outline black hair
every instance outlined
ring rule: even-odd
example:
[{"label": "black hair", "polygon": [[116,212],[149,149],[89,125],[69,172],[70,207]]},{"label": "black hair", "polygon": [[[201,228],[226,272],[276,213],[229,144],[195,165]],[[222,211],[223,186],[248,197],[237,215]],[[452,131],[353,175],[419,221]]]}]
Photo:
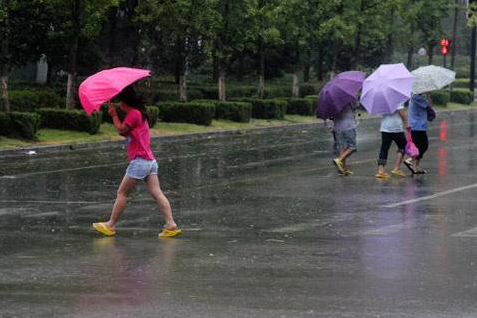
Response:
[{"label": "black hair", "polygon": [[126,87],[116,96],[122,102],[128,106],[129,106],[140,111],[142,116],[143,121],[148,119],[146,108],[143,101],[142,97],[137,94],[136,91],[132,85],[130,85]]}]

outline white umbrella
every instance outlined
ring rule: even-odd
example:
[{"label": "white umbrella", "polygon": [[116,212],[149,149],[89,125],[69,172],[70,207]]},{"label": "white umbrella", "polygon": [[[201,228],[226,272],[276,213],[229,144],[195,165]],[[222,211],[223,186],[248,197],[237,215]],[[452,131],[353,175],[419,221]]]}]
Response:
[{"label": "white umbrella", "polygon": [[412,93],[417,94],[441,89],[455,81],[455,72],[451,70],[441,67],[433,65],[429,65],[427,66],[421,67],[411,72],[414,78]]}]

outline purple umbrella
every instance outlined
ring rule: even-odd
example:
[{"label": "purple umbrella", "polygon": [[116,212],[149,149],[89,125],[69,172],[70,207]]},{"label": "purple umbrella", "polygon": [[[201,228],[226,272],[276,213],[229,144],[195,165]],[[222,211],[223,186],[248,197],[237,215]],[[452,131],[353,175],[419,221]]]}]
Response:
[{"label": "purple umbrella", "polygon": [[377,115],[388,114],[395,112],[399,106],[410,98],[413,81],[413,76],[402,63],[397,64],[386,64],[382,65],[363,82],[363,89],[360,102],[366,109],[368,113]]},{"label": "purple umbrella", "polygon": [[355,101],[357,92],[361,89],[365,76],[365,72],[355,71],[347,71],[339,74],[328,82],[323,88],[320,93],[318,101],[318,105],[316,112],[317,117],[325,119],[338,115],[343,109],[347,105]]}]

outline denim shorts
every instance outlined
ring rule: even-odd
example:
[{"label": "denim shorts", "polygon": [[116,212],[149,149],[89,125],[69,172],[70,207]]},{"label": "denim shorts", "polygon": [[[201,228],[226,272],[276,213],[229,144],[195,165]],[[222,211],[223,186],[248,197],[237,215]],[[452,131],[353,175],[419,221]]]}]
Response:
[{"label": "denim shorts", "polygon": [[156,160],[146,160],[141,158],[137,158],[130,161],[126,171],[126,176],[136,179],[140,180],[144,179],[151,174],[158,174],[158,165]]},{"label": "denim shorts", "polygon": [[344,131],[337,133],[336,134],[336,140],[340,151],[344,149],[349,148],[354,152],[357,151],[356,135],[356,131],[355,129],[351,129],[349,130]]}]

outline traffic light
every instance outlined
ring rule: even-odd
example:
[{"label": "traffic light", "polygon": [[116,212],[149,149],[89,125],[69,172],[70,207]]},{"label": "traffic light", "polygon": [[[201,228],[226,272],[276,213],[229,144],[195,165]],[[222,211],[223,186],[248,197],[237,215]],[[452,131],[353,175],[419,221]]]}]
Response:
[{"label": "traffic light", "polygon": [[449,48],[450,40],[446,38],[440,40],[441,52],[442,55],[445,56],[448,54],[449,50]]}]

